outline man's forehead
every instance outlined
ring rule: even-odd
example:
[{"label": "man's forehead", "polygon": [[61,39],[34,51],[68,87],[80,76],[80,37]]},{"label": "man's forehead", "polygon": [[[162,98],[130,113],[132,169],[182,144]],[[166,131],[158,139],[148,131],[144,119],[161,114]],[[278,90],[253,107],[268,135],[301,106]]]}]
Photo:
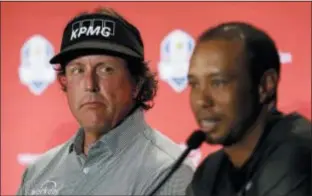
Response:
[{"label": "man's forehead", "polygon": [[191,58],[191,61],[205,61],[214,62],[218,61],[218,63],[222,62],[226,63],[230,63],[238,60],[242,58],[244,53],[243,46],[242,42],[235,41],[221,40],[208,40],[210,41],[205,41],[198,44],[197,45]]},{"label": "man's forehead", "polygon": [[198,53],[211,52],[216,52],[220,51],[232,53],[240,52],[244,47],[244,45],[242,41],[238,40],[219,39],[212,39],[214,40],[210,40],[199,42],[196,46],[194,52],[194,54]]},{"label": "man's forehead", "polygon": [[243,62],[244,62],[244,58],[242,54],[242,44],[238,42],[233,42],[225,40],[211,40],[203,42],[197,45],[191,58],[190,69],[190,74],[195,70],[199,69],[203,72],[215,73],[220,72],[229,72],[234,71],[241,70]]}]

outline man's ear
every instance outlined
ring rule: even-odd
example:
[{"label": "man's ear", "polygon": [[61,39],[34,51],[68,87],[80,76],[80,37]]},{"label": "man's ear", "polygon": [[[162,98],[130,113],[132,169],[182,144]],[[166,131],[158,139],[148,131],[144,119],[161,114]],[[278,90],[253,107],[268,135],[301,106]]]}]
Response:
[{"label": "man's ear", "polygon": [[58,75],[57,77],[59,84],[60,84],[63,91],[66,91],[67,87],[67,79],[65,75]]},{"label": "man's ear", "polygon": [[268,69],[270,70],[265,71],[260,81],[259,88],[259,98],[260,103],[265,104],[266,104],[272,101],[273,96],[277,93],[278,77],[276,70],[272,69]]}]

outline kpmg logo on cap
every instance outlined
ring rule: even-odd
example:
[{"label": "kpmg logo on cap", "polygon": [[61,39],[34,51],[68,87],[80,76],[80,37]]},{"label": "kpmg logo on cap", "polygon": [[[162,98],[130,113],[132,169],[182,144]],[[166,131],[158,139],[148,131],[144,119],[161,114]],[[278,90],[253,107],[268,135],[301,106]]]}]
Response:
[{"label": "kpmg logo on cap", "polygon": [[82,36],[88,36],[86,37],[93,36],[101,36],[106,37],[106,38],[114,35],[115,33],[115,22],[111,20],[97,19],[87,19],[79,21],[78,21],[72,24],[72,29],[70,38],[70,42],[81,37]]},{"label": "kpmg logo on cap", "polygon": [[46,39],[40,35],[34,35],[28,39],[24,44],[21,50],[21,63],[19,67],[18,72],[21,83],[25,85],[29,88],[30,92],[36,95],[41,95],[46,88],[52,83],[53,83],[56,78],[56,74],[52,66],[49,62],[50,58],[54,55],[54,50],[52,44]]},{"label": "kpmg logo on cap", "polygon": [[177,92],[182,92],[187,86],[187,75],[189,67],[189,61],[195,45],[195,41],[192,36],[185,32],[181,30],[174,30],[167,35],[161,43],[161,48],[160,61],[158,65],[158,69],[160,77],[160,79],[166,82]]}]

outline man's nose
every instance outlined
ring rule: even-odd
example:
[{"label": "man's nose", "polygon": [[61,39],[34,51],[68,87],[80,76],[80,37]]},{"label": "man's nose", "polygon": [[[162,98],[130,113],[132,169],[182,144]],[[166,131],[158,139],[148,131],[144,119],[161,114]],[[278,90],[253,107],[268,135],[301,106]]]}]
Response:
[{"label": "man's nose", "polygon": [[98,75],[97,77],[96,72],[91,70],[91,71],[86,72],[85,77],[84,75],[85,87],[85,91],[92,92],[98,92],[100,89],[98,83]]},{"label": "man's nose", "polygon": [[212,107],[214,104],[213,97],[211,92],[209,88],[210,87],[202,87],[198,92],[198,97],[196,101],[196,104],[201,107],[204,108]]}]

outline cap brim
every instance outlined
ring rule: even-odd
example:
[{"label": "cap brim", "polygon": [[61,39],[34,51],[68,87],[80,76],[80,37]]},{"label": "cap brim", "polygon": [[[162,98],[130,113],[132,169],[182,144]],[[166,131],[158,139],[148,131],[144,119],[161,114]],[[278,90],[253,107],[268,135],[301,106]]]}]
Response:
[{"label": "cap brim", "polygon": [[58,54],[51,58],[50,63],[51,64],[58,64],[64,61],[66,59],[67,61],[70,55],[71,54],[75,55],[75,52],[79,57],[79,54],[84,55],[97,53],[104,54],[111,54],[131,57],[138,58],[142,58],[139,54],[127,47],[120,45],[108,42],[94,41],[83,41],[85,42],[80,42],[72,45],[68,47],[62,51]]}]

